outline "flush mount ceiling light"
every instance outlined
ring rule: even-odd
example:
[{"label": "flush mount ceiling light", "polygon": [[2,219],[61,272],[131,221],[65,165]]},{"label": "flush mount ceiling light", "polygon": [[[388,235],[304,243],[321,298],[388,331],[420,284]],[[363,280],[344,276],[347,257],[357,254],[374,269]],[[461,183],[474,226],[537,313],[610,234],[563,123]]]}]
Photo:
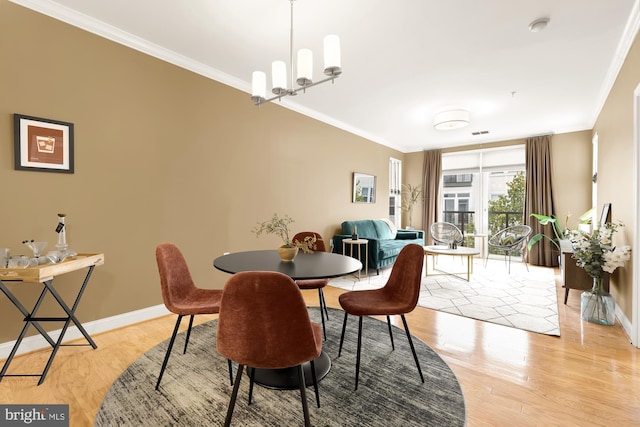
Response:
[{"label": "flush mount ceiling light", "polygon": [[470,120],[470,116],[468,111],[461,109],[455,109],[441,112],[436,115],[434,119],[434,128],[437,130],[449,130],[458,129],[469,125]]},{"label": "flush mount ceiling light", "polygon": [[550,17],[543,17],[537,19],[533,21],[529,24],[529,30],[534,33],[539,32],[545,29],[550,21]]},{"label": "flush mount ceiling light", "polygon": [[256,106],[287,96],[294,96],[300,91],[304,92],[309,88],[329,81],[333,82],[341,73],[340,42],[337,35],[327,35],[324,39],[324,74],[329,77],[314,83],[312,77],[313,62],[311,49],[299,49],[297,55],[297,77],[296,82],[299,88],[293,89],[293,10],[294,0],[289,0],[291,5],[289,64],[289,81],[287,86],[287,64],[283,61],[273,61],[272,66],[272,93],[276,95],[266,100],[266,74],[261,71],[254,71],[252,77],[252,100]]}]

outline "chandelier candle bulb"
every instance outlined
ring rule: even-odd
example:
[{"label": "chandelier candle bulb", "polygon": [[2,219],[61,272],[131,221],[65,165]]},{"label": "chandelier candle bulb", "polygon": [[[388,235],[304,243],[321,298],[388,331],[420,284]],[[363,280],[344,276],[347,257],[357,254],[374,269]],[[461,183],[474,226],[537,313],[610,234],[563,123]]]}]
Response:
[{"label": "chandelier candle bulb", "polygon": [[335,75],[340,74],[341,70],[341,60],[340,41],[338,35],[328,35],[324,37],[324,73],[327,75]]},{"label": "chandelier candle bulb", "polygon": [[259,71],[254,71],[252,75],[252,99],[256,100],[257,99],[264,99],[266,95],[266,73]]},{"label": "chandelier candle bulb", "polygon": [[296,81],[299,86],[306,86],[312,83],[313,57],[312,51],[309,49],[299,49],[297,56],[297,81]]},{"label": "chandelier candle bulb", "polygon": [[272,64],[272,93],[279,95],[283,95],[287,93],[287,80],[286,65],[284,61],[274,61]]}]

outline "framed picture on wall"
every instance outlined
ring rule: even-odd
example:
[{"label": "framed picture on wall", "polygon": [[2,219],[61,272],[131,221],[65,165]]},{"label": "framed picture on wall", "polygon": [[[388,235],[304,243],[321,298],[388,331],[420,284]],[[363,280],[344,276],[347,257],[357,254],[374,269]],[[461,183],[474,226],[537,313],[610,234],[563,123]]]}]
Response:
[{"label": "framed picture on wall", "polygon": [[14,157],[16,170],[24,170],[69,173],[74,173],[74,127],[72,123],[17,114],[14,114]]}]

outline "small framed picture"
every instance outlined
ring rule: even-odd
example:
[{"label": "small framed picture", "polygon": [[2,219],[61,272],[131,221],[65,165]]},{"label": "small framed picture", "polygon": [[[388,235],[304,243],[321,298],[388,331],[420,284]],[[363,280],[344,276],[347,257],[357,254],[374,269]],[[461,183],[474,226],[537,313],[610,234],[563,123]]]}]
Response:
[{"label": "small framed picture", "polygon": [[74,124],[55,120],[33,117],[14,113],[14,146],[15,170],[24,170],[67,173],[74,173]]}]

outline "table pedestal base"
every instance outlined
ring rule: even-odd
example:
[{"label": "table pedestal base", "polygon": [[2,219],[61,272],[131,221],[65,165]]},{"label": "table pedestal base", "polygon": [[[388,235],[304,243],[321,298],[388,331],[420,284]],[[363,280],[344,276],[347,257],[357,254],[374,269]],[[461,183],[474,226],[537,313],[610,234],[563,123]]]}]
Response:
[{"label": "table pedestal base", "polygon": [[[255,368],[255,383],[267,388],[285,390],[299,389],[297,369],[294,367],[279,369],[267,369]],[[318,382],[326,376],[330,370],[331,366],[331,361],[328,355],[323,351],[318,358],[314,360],[316,376]],[[306,386],[310,386],[314,384],[311,369],[310,362],[303,364],[303,368]],[[246,372],[250,375],[253,368],[248,368]]]}]

